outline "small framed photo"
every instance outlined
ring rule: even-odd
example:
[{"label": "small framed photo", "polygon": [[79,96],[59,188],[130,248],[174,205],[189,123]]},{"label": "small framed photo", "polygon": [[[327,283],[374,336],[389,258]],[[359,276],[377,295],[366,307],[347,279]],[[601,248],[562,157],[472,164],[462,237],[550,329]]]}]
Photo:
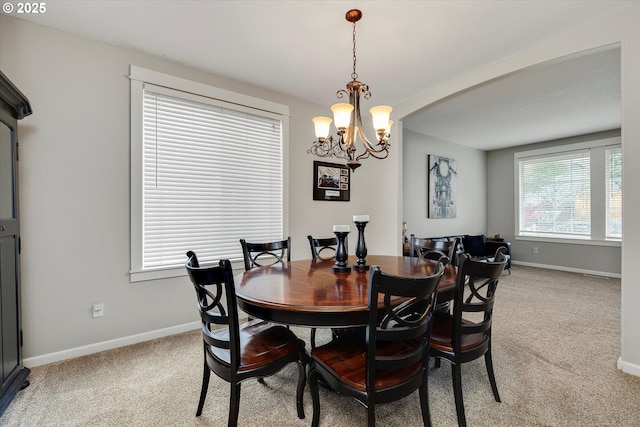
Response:
[{"label": "small framed photo", "polygon": [[340,201],[350,201],[350,169],[345,165],[314,161],[313,200]]}]

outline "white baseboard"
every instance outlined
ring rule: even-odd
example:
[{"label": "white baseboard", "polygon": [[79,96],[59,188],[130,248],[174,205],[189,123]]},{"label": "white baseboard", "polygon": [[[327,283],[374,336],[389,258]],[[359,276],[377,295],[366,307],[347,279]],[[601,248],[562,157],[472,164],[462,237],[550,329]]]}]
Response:
[{"label": "white baseboard", "polygon": [[549,265],[534,263],[518,261],[511,260],[513,265],[520,265],[555,270],[571,272],[603,277],[621,278],[621,273],[616,273],[604,272],[582,269],[573,268],[561,266]]},{"label": "white baseboard", "polygon": [[626,373],[636,376],[640,377],[640,365],[634,364],[627,362],[622,361],[622,358],[620,357],[617,362],[617,368],[621,370]]},{"label": "white baseboard", "polygon": [[61,351],[24,359],[24,366],[30,368],[73,358],[87,355],[125,346],[168,336],[198,329],[202,326],[200,321],[197,321],[189,323],[133,335],[114,339]]}]

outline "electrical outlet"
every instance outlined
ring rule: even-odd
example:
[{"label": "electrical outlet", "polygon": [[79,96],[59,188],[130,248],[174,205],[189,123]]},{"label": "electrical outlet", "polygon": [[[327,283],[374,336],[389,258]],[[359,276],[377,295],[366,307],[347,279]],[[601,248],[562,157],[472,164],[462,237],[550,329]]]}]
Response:
[{"label": "electrical outlet", "polygon": [[538,247],[533,247],[533,252],[534,254],[538,254]]},{"label": "electrical outlet", "polygon": [[94,303],[92,307],[92,316],[93,318],[102,317],[104,313],[104,304],[102,303]]}]

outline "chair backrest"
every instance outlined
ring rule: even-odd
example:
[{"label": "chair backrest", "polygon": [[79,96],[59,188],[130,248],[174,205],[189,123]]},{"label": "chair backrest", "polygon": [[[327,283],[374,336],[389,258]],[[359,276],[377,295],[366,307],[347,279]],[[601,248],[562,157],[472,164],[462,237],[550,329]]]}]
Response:
[{"label": "chair backrest", "polygon": [[337,237],[325,238],[320,238],[316,239],[309,235],[307,237],[309,241],[311,251],[312,259],[325,258],[330,258],[334,257],[337,245]]},{"label": "chair backrest", "polygon": [[[190,250],[187,254],[188,259],[185,265],[190,279],[195,289],[198,303],[198,309],[201,319],[204,347],[210,368],[217,373],[227,377],[238,371],[240,360],[239,324],[234,281],[231,264],[228,259],[220,260],[218,266],[200,267],[196,254]],[[229,334],[213,334],[214,329],[219,329],[221,325],[227,327]],[[230,355],[229,360],[221,360],[217,349],[223,352],[229,351]],[[226,298],[226,306],[222,303]]]},{"label": "chair backrest", "polygon": [[289,237],[285,240],[260,243],[249,243],[244,239],[240,239],[240,243],[242,247],[245,269],[247,271],[253,268],[268,265],[272,265],[281,262],[290,261],[291,238]]},{"label": "chair backrest", "polygon": [[457,261],[456,251],[459,239],[457,237],[452,240],[436,240],[432,239],[415,237],[412,233],[409,240],[410,246],[410,256],[415,257],[419,257],[425,259],[438,260],[445,257],[454,265]]},{"label": "chair backrest", "polygon": [[[500,277],[506,265],[507,259],[503,252],[497,251],[494,261],[480,260],[474,260],[467,254],[463,255],[458,266],[458,273],[454,298],[452,338],[453,348],[457,358],[471,360],[485,353],[490,343],[493,311],[495,299],[495,294]],[[468,341],[478,342],[478,338],[482,340],[482,344],[469,350],[465,350],[464,343]],[[476,334],[483,334],[485,337],[480,337]]]},{"label": "chair backrest", "polygon": [[[438,284],[444,272],[444,265],[439,262],[433,275],[419,278],[399,277],[382,272],[379,266],[372,268],[370,277],[369,296],[369,319],[366,331],[367,353],[367,390],[375,390],[376,370],[391,369],[401,369],[422,362],[425,368],[428,361],[428,348],[434,308],[436,303]],[[401,352],[395,351],[393,357],[386,354],[376,354],[376,346],[386,342],[396,342],[395,349],[402,348]],[[396,306],[398,297],[407,300]]]},{"label": "chair backrest", "polygon": [[493,260],[494,260],[498,257],[498,253],[501,253],[508,263],[509,258],[510,260],[510,256],[508,253],[508,248],[505,246],[501,246],[497,248],[495,253],[493,256]]}]

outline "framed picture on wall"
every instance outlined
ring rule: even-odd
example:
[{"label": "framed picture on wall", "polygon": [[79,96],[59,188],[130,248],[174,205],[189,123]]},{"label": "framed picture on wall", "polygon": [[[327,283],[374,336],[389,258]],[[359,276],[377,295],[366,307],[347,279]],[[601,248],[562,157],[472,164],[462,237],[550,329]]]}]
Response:
[{"label": "framed picture on wall", "polygon": [[427,217],[432,219],[451,218],[456,218],[457,208],[456,198],[457,186],[457,168],[456,161],[450,158],[434,155],[428,155],[428,172]]},{"label": "framed picture on wall", "polygon": [[350,201],[350,169],[345,165],[314,161],[313,200],[340,201]]}]

